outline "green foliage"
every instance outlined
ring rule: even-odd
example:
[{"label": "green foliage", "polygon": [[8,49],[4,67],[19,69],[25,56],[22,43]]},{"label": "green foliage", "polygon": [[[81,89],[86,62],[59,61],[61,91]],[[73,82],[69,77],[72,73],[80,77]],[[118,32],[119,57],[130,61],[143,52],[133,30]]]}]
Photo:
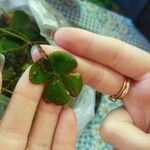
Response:
[{"label": "green foliage", "polygon": [[33,20],[31,23],[31,19],[28,15],[21,11],[15,11],[14,15],[12,19],[9,24],[9,28],[14,29],[20,32],[20,33],[24,33],[24,36],[28,38],[27,39],[31,40],[35,40],[38,38],[36,37],[37,35],[40,36],[39,33],[40,33],[37,26]]},{"label": "green foliage", "polygon": [[62,80],[62,81],[65,86],[65,87],[69,92],[71,96],[78,96],[80,93],[83,85],[82,82],[81,75],[78,73],[72,73],[68,75],[63,77]]},{"label": "green foliage", "polygon": [[44,99],[48,102],[53,102],[56,104],[61,105],[65,105],[70,100],[71,96],[77,96],[80,94],[83,84],[82,86],[82,81],[81,77],[79,73],[72,73],[75,69],[77,66],[77,62],[75,58],[71,55],[67,53],[61,51],[57,51],[55,52],[54,52],[49,55],[42,58],[33,64],[30,70],[29,77],[30,81],[35,84],[39,84],[45,82],[47,83],[47,87],[44,92],[44,97],[47,99]]},{"label": "green foliage", "polygon": [[41,58],[41,59],[34,63],[31,68],[30,70],[30,74],[29,72],[30,76],[29,77],[31,82],[35,84],[39,84],[44,82],[53,80],[54,78],[54,73],[50,65],[49,66],[49,62],[47,58]]},{"label": "green foliage", "polygon": [[0,41],[0,53],[4,53],[9,49],[14,48],[18,48],[19,46],[19,42],[18,42],[13,39],[9,37],[2,37]]},{"label": "green foliage", "polygon": [[114,4],[113,0],[87,0],[95,4],[108,9],[112,9],[113,8],[115,4]]},{"label": "green foliage", "polygon": [[[0,115],[2,116],[7,104],[8,104],[8,100],[11,95],[14,88],[18,80],[25,69],[33,63],[30,56],[30,49],[32,43],[47,43],[45,39],[41,36],[37,25],[31,17],[21,11],[14,11],[16,12],[11,12],[3,14],[0,18],[0,53],[5,55],[6,60],[3,72],[3,81],[2,94],[0,104]],[[72,73],[77,66],[77,62],[75,58],[73,58],[70,54],[58,51],[48,56],[43,57],[32,65],[29,74],[29,78],[32,83],[36,84],[47,83],[47,86],[43,94],[43,95],[47,102],[53,102],[59,105],[64,105],[70,100],[71,96],[78,96],[81,90],[82,86],[82,81],[80,75],[77,73]]]},{"label": "green foliage", "polygon": [[0,97],[0,116],[2,116],[8,101],[9,97],[11,96],[15,86],[22,73],[24,72],[26,68],[32,64],[31,56],[30,55],[31,43],[47,43],[45,39],[40,35],[40,32],[38,27],[33,18],[32,18],[23,12],[21,11],[15,11],[13,12],[3,12],[5,13],[0,16],[0,53],[4,54],[5,56],[5,64],[3,72],[3,81],[2,94]]},{"label": "green foliage", "polygon": [[58,79],[59,80],[55,80],[49,84],[47,88],[45,89],[44,93],[44,97],[47,99],[44,99],[48,102],[52,102],[58,105],[65,105],[70,99],[71,98],[69,93],[65,88],[62,82]]},{"label": "green foliage", "polygon": [[9,98],[4,95],[1,94],[0,97],[0,118],[1,120],[6,109],[9,102]]},{"label": "green foliage", "polygon": [[63,51],[59,51],[55,52],[50,55],[49,54],[49,59],[52,67],[55,72],[60,75],[64,75],[69,73],[73,71],[77,66],[77,62],[75,58],[73,58],[70,54],[62,52]]},{"label": "green foliage", "polygon": [[[32,61],[30,55],[31,44],[34,43],[36,44],[41,43],[47,43],[45,39],[41,35],[38,27],[34,20],[28,15],[21,11],[17,11],[13,12],[5,13],[0,16],[0,53],[4,54],[6,60],[3,72],[3,78],[2,97],[0,103],[0,116],[2,116],[7,105],[9,97],[12,95],[12,92],[18,80],[25,69],[32,64]],[[71,96],[76,96],[80,93],[82,86],[82,81],[80,75],[75,73],[74,75],[72,72],[77,66],[77,62],[70,54],[58,51],[46,57],[46,56],[42,58],[36,62],[31,66],[29,78],[32,83],[36,84],[47,83],[47,86],[43,94],[43,95],[47,102],[53,102],[59,105],[64,105],[70,100]]]}]

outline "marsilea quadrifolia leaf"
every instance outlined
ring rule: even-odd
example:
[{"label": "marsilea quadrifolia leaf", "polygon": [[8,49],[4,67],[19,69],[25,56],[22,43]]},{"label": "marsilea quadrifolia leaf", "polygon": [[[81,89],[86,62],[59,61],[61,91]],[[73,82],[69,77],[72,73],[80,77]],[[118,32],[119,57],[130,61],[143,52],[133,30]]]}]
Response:
[{"label": "marsilea quadrifolia leaf", "polygon": [[39,60],[32,65],[30,70],[29,77],[30,81],[35,84],[39,84],[44,82],[46,83],[46,87],[43,93],[43,95],[45,99],[46,102],[53,102],[58,105],[65,105],[71,98],[71,96],[78,96],[80,93],[83,85],[82,82],[81,75],[78,73],[73,72],[77,66],[78,64],[75,58],[71,55],[65,52],[61,51],[56,51],[47,56],[44,57]]}]

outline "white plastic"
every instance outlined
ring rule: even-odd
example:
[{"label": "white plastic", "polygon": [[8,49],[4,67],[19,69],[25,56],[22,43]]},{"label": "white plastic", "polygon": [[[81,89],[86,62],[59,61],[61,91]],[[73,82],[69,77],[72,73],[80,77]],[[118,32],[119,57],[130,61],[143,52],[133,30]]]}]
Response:
[{"label": "white plastic", "polygon": [[[0,7],[4,9],[6,11],[16,10],[17,9],[22,10],[31,15],[34,17],[40,29],[41,33],[41,35],[45,37],[49,42],[51,44],[55,44],[55,42],[53,40],[53,35],[56,30],[61,27],[66,26],[70,26],[70,25],[62,15],[57,11],[53,8],[52,8],[50,4],[43,0],[0,0]],[[95,110],[94,112],[95,104],[95,90],[88,86],[84,86],[79,97],[73,99],[72,104],[72,106],[76,114],[77,118],[78,130],[78,134],[82,132],[82,130],[87,124],[94,116]]]}]

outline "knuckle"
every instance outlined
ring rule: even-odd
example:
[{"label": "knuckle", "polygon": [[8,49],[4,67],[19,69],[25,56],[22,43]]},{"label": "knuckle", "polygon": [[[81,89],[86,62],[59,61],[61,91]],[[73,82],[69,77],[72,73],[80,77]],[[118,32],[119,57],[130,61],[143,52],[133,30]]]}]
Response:
[{"label": "knuckle", "polygon": [[5,146],[5,149],[9,149],[22,150],[25,148],[27,141],[27,137],[26,137],[22,135],[17,134],[14,130],[10,129],[0,129],[0,142],[1,140],[0,146],[0,150],[2,146],[4,148]]},{"label": "knuckle", "polygon": [[124,59],[125,51],[123,50],[125,46],[126,45],[122,42],[119,42],[115,45],[117,45],[117,47],[114,52],[112,56],[112,60],[114,61],[111,62],[112,68],[115,67],[116,68],[117,66],[118,68],[121,63],[120,62]]},{"label": "knuckle", "polygon": [[67,127],[68,125],[68,128],[76,129],[77,127],[77,120],[75,112],[70,108],[68,107],[64,109],[63,110],[61,114],[60,118],[63,122],[64,120],[66,124]]},{"label": "knuckle", "polygon": [[23,92],[25,93],[21,93],[19,90],[15,90],[13,93],[12,99],[18,99],[23,100],[27,100],[35,102],[37,101],[37,98],[33,96],[30,96],[30,94]]},{"label": "knuckle", "polygon": [[114,132],[115,124],[114,124],[111,122],[105,120],[101,125],[100,128],[99,132],[100,130],[100,135],[103,139],[105,141],[109,141],[109,139],[110,139],[114,136]]},{"label": "knuckle", "polygon": [[27,136],[23,135],[25,134],[19,133],[15,130],[12,128],[7,127],[5,126],[6,127],[1,127],[0,130],[0,135],[1,137],[5,137],[7,139],[12,139],[17,141],[19,139],[21,141],[25,141],[23,142],[27,141]]},{"label": "knuckle", "polygon": [[95,45],[95,37],[94,36],[90,36],[92,37],[87,40],[90,40],[86,43],[88,44],[87,47],[86,53],[84,52],[83,56],[85,56],[85,57],[90,54],[91,54],[94,49]]},{"label": "knuckle", "polygon": [[98,86],[102,86],[104,83],[104,79],[107,73],[106,69],[105,69],[101,67],[100,69],[95,70],[95,71],[91,77],[90,78],[88,82],[88,84],[94,87],[101,88]]},{"label": "knuckle", "polygon": [[31,143],[26,146],[26,150],[36,150],[34,149],[41,150],[49,150],[50,149],[50,145],[49,144],[41,143]]}]

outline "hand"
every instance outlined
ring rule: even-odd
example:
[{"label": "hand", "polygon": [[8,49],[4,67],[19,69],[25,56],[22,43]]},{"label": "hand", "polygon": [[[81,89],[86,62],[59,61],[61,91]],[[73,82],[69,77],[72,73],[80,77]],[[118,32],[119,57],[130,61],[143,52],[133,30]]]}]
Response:
[{"label": "hand", "polygon": [[[75,146],[76,136],[76,120],[74,112],[68,107],[63,107],[52,104],[48,104],[44,102],[41,98],[44,86],[43,84],[39,85],[35,85],[30,82],[28,74],[29,74],[29,67],[22,76],[18,82],[11,98],[10,103],[2,120],[0,124],[0,150],[74,150]],[[33,57],[36,58],[36,56]]]},{"label": "hand", "polygon": [[[81,73],[84,83],[89,85],[98,91],[111,95],[115,95],[120,90],[122,85],[124,81],[124,75],[131,79],[131,87],[127,95],[123,100],[123,107],[116,110],[110,114],[104,122],[100,129],[101,136],[103,137],[105,141],[113,145],[114,147],[125,150],[146,150],[150,149],[150,96],[150,54],[146,52],[128,44],[112,38],[94,34],[80,29],[70,28],[62,28],[57,31],[54,38],[56,43],[60,46],[74,54],[78,61],[79,65],[77,71]],[[43,50],[47,51],[51,48],[47,46],[43,46]]]}]

